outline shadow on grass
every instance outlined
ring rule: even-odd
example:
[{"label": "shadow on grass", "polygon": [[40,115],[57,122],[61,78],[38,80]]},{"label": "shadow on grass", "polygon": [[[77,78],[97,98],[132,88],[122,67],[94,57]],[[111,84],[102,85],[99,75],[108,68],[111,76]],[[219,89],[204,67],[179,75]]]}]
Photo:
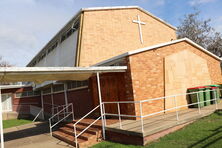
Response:
[{"label": "shadow on grass", "polygon": [[[193,144],[187,147],[189,148],[193,148],[200,144],[204,143],[205,142],[211,138],[215,137],[216,136],[217,136],[222,133],[222,126],[221,126],[217,128],[213,130],[212,129],[213,133],[212,134],[204,138]],[[212,140],[207,143],[202,145],[201,147],[204,148],[206,148],[210,146],[220,140],[222,140],[222,136],[217,137],[216,139]],[[219,116],[222,116],[222,110],[217,110],[219,111],[215,111],[215,114]]]}]

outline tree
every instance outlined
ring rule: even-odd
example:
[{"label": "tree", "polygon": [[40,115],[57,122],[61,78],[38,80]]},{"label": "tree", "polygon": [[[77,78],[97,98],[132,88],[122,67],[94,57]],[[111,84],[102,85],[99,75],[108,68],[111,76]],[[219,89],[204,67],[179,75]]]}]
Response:
[{"label": "tree", "polygon": [[182,21],[181,19],[181,24],[178,26],[177,35],[178,38],[182,38],[186,37],[205,48],[211,52],[221,57],[222,55],[222,45],[221,40],[222,42],[222,37],[220,33],[217,32],[216,33],[214,28],[210,26],[210,19],[204,20],[199,18],[200,12],[201,11],[195,10],[195,12],[190,14],[185,15],[184,19]]},{"label": "tree", "polygon": [[0,67],[10,67],[13,66],[6,61],[3,61],[2,58],[2,56],[0,56]]},{"label": "tree", "polygon": [[222,57],[222,37],[220,33],[216,32],[212,38],[210,43],[207,48],[209,51],[219,56],[220,57]]},{"label": "tree", "polygon": [[[0,56],[0,67],[10,67],[13,66],[6,61],[2,60],[2,56]],[[1,82],[0,80],[0,85],[9,85],[11,83],[5,82]]]}]

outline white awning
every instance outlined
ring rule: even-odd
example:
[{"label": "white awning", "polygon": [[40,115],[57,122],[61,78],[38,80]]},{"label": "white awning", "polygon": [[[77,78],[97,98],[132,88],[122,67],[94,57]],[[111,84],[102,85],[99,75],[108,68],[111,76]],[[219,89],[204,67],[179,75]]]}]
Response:
[{"label": "white awning", "polygon": [[[28,81],[37,83],[41,83],[45,81],[56,80],[85,80],[89,78],[93,73],[97,73],[97,82],[99,95],[100,109],[102,119],[103,127],[103,133],[105,136],[104,125],[104,121],[102,115],[103,108],[102,105],[101,91],[100,86],[99,73],[114,72],[125,72],[127,68],[127,66],[107,66],[103,67],[0,67],[0,82],[26,82]],[[3,129],[2,116],[1,85],[0,87],[0,130],[1,148],[4,148],[4,140]]]},{"label": "white awning", "polygon": [[60,80],[84,80],[88,79],[93,73],[120,72],[125,72],[127,68],[127,66],[107,66],[103,67],[0,67],[0,82],[28,82],[28,81],[37,83],[41,83],[45,81]]}]

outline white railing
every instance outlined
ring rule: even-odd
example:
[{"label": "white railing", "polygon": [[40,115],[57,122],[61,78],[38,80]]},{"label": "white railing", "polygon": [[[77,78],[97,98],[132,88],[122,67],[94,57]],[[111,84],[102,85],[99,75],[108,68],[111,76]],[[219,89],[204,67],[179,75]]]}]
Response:
[{"label": "white railing", "polygon": [[[216,91],[218,90],[204,90],[206,91],[201,91],[189,93],[180,94],[169,96],[151,99],[144,100],[138,101],[125,101],[107,102],[103,102],[104,113],[104,117],[109,116],[113,116],[118,117],[120,126],[119,124],[120,129],[122,129],[123,128],[122,123],[122,117],[133,118],[140,118],[141,126],[141,130],[143,134],[144,130],[144,118],[151,116],[152,116],[170,111],[175,110],[176,114],[176,118],[178,122],[179,118],[179,114],[178,109],[191,106],[198,105],[198,110],[200,115],[201,113],[201,105],[199,105],[206,102],[210,102],[214,101],[215,103],[215,109],[218,109],[218,104],[217,100],[220,98],[217,98]],[[143,103],[156,101],[161,100],[165,100],[167,99],[173,99],[174,103],[174,107],[168,108],[169,109],[164,109],[160,111],[144,115],[143,107]],[[131,115],[121,114],[120,104],[139,104],[140,114],[141,115]],[[185,96],[187,97],[187,95],[197,95],[197,102],[178,106],[178,97]],[[117,106],[117,114],[113,113],[106,113],[105,110],[105,105],[107,104],[116,104]],[[206,101],[200,101],[200,98],[199,93],[205,93],[207,92],[212,93],[214,94],[214,98]],[[105,120],[107,119],[105,118],[104,118]]]},{"label": "white railing", "polygon": [[77,135],[76,125],[80,122],[87,117],[96,110],[102,106],[99,105],[97,106],[84,116],[76,122],[73,124],[74,130],[75,140],[76,148],[78,147],[78,137],[82,134],[94,124],[99,120],[101,119],[103,115],[100,116],[83,130],[78,134]]},{"label": "white railing", "polygon": [[[179,94],[157,98],[144,100],[138,101],[124,101],[106,102],[102,102],[101,105],[97,106],[84,116],[73,124],[75,140],[76,147],[78,147],[78,137],[82,134],[100,119],[104,119],[105,125],[101,128],[105,129],[106,123],[106,116],[113,116],[118,117],[120,126],[120,129],[122,129],[122,117],[125,117],[130,118],[128,117],[136,118],[140,118],[141,124],[141,131],[144,132],[144,118],[162,113],[169,111],[175,110],[176,114],[176,118],[178,122],[179,118],[179,114],[178,109],[195,105],[198,105],[198,110],[200,115],[201,113],[201,108],[200,103],[210,102],[214,101],[216,109],[218,109],[218,104],[217,100],[218,100],[216,93],[217,90],[206,90],[204,91],[200,91],[196,92]],[[73,121],[74,119],[74,113],[72,104],[66,105],[62,105],[54,107],[54,109],[58,112],[52,116],[49,120],[50,128],[50,132],[52,135],[52,128],[56,126],[59,123],[70,115],[72,114],[73,116]],[[143,103],[161,100],[170,100],[168,99],[173,99],[174,103],[175,106],[167,109],[164,109],[160,111],[144,115],[143,107]],[[87,127],[77,134],[77,127],[76,129],[77,124],[87,117],[99,108],[101,109],[102,107],[102,114],[89,125]],[[120,104],[139,104],[140,114],[141,115],[133,115],[121,114],[121,111]],[[178,97],[182,96],[186,96],[187,98],[187,95],[197,95],[197,102],[183,105],[178,105]],[[105,105],[108,104],[117,104],[117,108],[118,112],[117,114],[111,113],[106,113],[105,110]],[[212,93],[214,94],[214,98],[206,101],[200,101],[200,98],[199,93],[205,93],[207,92]],[[52,125],[52,119],[57,117],[59,121]],[[64,113],[64,117],[61,120],[59,115],[60,115]],[[70,112],[67,111],[70,106],[72,107],[72,111]],[[60,110],[59,112],[59,108],[63,108]]]},{"label": "white railing", "polygon": [[59,106],[63,106],[61,105],[48,103],[44,103],[44,107],[46,105],[51,107],[48,108],[51,108],[51,114],[54,115],[55,113],[54,114],[55,109],[53,109]]},{"label": "white railing", "polygon": [[[66,105],[58,105],[54,104],[51,109],[51,112],[52,116],[57,113],[62,109],[64,109]],[[74,113],[74,112],[73,111],[73,113]]]},{"label": "white railing", "polygon": [[37,115],[35,117],[32,122],[35,122],[36,120],[40,115],[43,111],[43,108],[41,108],[41,109]]},{"label": "white railing", "polygon": [[[54,127],[67,118],[71,115],[72,115],[72,122],[74,119],[74,114],[73,105],[74,104],[70,103],[67,105],[61,105],[63,106],[62,109],[55,114],[51,117],[49,119],[50,133],[52,136],[52,131],[53,127]],[[54,118],[57,118],[58,119],[57,122],[56,122],[52,124],[53,121],[55,121]],[[60,120],[60,116],[63,115],[63,116]],[[69,111],[70,110],[72,111]]]}]

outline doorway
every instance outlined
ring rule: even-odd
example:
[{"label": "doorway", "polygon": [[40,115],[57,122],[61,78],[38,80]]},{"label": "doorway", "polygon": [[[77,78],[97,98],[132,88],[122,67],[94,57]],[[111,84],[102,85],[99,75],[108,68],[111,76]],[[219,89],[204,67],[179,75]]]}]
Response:
[{"label": "doorway", "polygon": [[2,94],[2,106],[3,112],[13,111],[12,110],[12,94],[10,93],[6,94]]}]

